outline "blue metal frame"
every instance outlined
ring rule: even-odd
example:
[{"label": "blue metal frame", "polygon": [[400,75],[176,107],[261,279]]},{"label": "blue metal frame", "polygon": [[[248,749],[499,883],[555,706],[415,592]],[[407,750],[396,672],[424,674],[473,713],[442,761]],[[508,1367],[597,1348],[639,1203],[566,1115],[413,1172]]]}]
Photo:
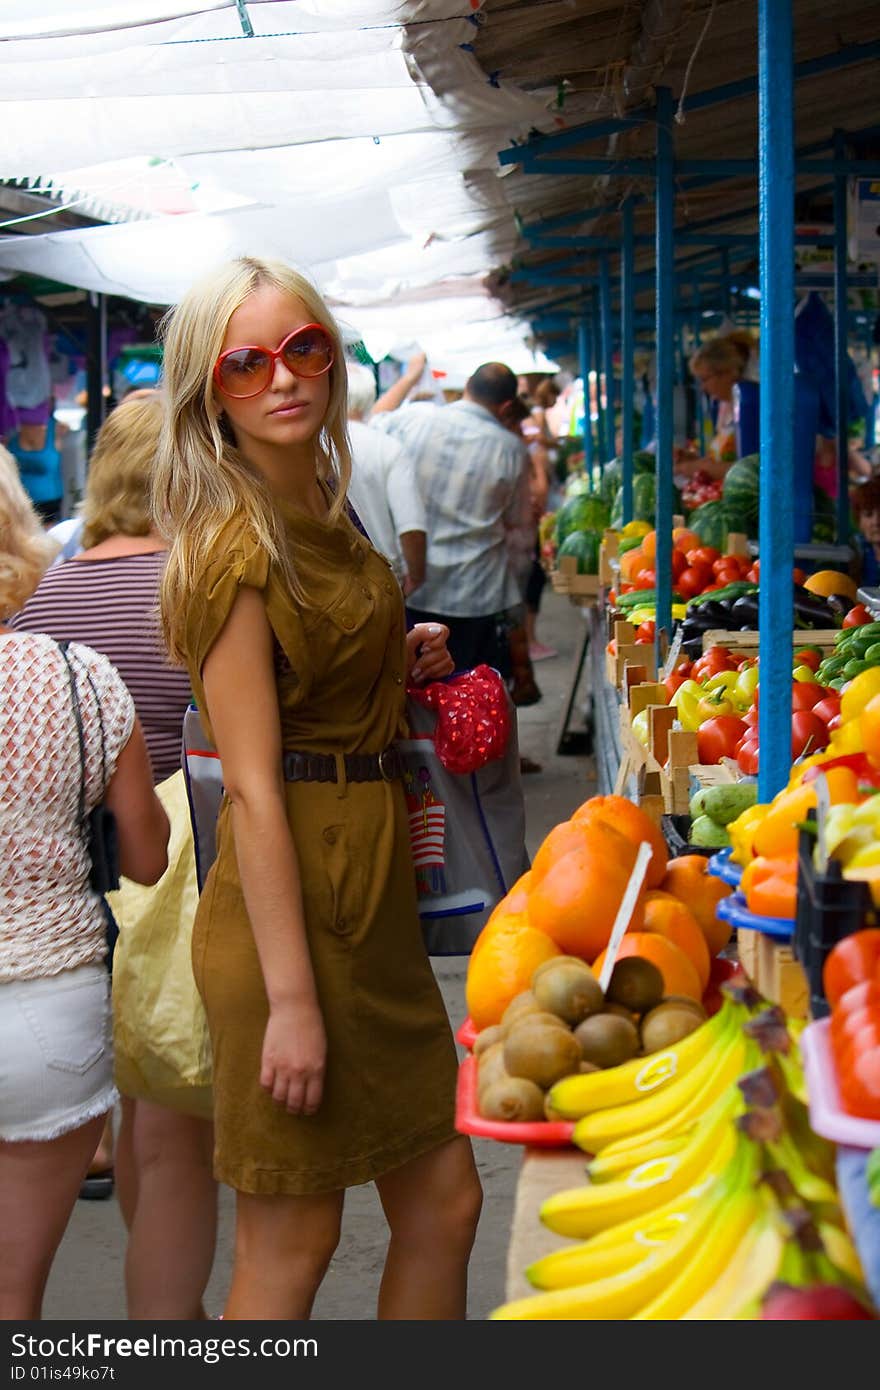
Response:
[{"label": "blue metal frame", "polygon": [[657,385],[655,563],[657,605],[656,624],[658,664],[662,654],[662,634],[671,635],[673,472],[674,297],[675,293],[674,257],[674,199],[673,100],[670,88],[658,87],[656,91],[656,369]]},{"label": "blue metal frame", "polygon": [[622,213],[621,292],[621,366],[622,370],[621,393],[622,435],[622,512],[624,525],[632,520],[633,500],[633,417],[635,386],[634,363],[635,322],[634,305],[634,270],[633,199],[628,198],[624,201]]},{"label": "blue metal frame", "polygon": [[[845,543],[849,533],[848,463],[848,425],[849,409],[847,340],[848,336],[847,225],[847,180],[842,174],[834,179],[834,225],[835,309],[834,323],[835,343],[835,380],[838,489],[836,512],[836,539],[839,545]],[[834,149],[836,158],[843,160],[845,154],[845,138],[842,132],[834,131]]]},{"label": "blue metal frame", "polygon": [[761,668],[759,801],[768,802],[788,781],[791,762],[791,668],[793,616],[794,378],[794,153],[792,0],[758,0],[760,274],[761,297],[760,490],[761,581],[759,595],[760,664]]}]

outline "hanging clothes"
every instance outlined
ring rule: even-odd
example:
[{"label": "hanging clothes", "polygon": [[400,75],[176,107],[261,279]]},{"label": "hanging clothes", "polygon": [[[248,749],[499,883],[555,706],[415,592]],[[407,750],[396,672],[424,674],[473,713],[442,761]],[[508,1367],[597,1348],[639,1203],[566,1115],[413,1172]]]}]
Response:
[{"label": "hanging clothes", "polygon": [[45,431],[46,437],[42,448],[32,449],[24,447],[18,431],[8,440],[7,447],[17,461],[22,484],[35,505],[43,507],[47,504],[60,502],[63,496],[63,482],[61,464],[61,454],[55,443],[55,421],[51,414]]}]

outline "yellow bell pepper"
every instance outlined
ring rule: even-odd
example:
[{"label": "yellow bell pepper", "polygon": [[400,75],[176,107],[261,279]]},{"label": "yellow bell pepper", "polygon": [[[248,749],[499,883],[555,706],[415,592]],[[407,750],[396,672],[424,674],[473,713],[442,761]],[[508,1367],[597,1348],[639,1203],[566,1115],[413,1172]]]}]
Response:
[{"label": "yellow bell pepper", "polygon": [[770,809],[769,804],[757,804],[743,811],[740,816],[727,827],[732,849],[731,859],[744,866],[750,862],[754,855],[754,840],[757,830]]}]

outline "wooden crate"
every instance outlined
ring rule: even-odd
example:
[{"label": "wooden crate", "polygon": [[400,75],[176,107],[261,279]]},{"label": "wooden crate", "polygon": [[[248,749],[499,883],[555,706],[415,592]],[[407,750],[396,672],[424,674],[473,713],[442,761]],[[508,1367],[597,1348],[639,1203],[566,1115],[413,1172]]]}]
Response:
[{"label": "wooden crate", "polygon": [[551,571],[550,577],[552,586],[555,592],[566,595],[576,600],[583,606],[597,603],[601,587],[598,575],[584,575],[578,573],[576,557],[567,555],[560,558],[558,569]]},{"label": "wooden crate", "polygon": [[802,1019],[809,1016],[809,987],[806,975],[800,963],[795,959],[791,945],[752,929],[739,928],[737,932],[737,947],[740,964],[755,987],[765,998],[783,1008],[790,1017]]},{"label": "wooden crate", "polygon": [[[724,646],[736,653],[742,653],[743,657],[757,655],[759,648],[759,631],[738,631],[710,630],[703,633],[703,652],[715,645]],[[836,640],[840,635],[840,629],[822,630],[795,630],[792,639],[792,649],[803,646],[816,646],[825,653],[833,650]]]}]

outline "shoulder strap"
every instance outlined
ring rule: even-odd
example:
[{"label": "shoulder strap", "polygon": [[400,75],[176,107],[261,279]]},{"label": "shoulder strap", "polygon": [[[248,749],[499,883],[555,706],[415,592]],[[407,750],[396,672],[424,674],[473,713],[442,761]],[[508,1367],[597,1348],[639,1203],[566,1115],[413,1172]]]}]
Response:
[{"label": "shoulder strap", "polygon": [[85,824],[85,751],[83,727],[80,703],[72,664],[68,652],[68,642],[57,643],[60,652],[67,668],[71,695],[71,700],[78,740],[80,759],[80,779],[78,809],[78,817],[81,825]]}]

